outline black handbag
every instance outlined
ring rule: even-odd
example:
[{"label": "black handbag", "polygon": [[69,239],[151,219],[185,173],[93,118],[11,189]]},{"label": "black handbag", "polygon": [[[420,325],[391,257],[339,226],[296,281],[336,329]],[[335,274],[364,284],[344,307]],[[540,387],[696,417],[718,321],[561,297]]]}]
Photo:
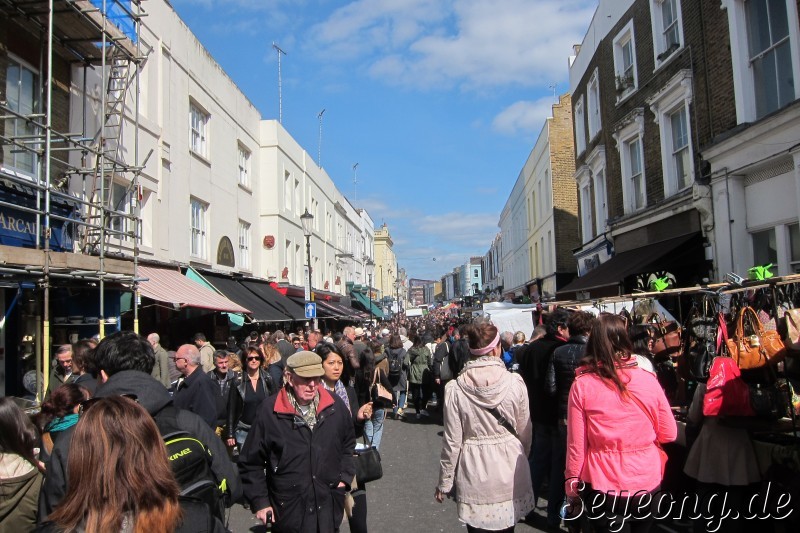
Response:
[{"label": "black handbag", "polygon": [[380,455],[378,450],[371,446],[364,449],[354,451],[354,460],[356,468],[356,480],[360,483],[365,483],[377,480],[382,478],[383,474]]}]

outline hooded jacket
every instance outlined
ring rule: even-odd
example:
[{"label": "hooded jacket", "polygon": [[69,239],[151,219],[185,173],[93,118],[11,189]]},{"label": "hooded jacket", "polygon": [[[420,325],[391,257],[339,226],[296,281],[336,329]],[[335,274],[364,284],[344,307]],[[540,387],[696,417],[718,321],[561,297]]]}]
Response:
[{"label": "hooded jacket", "polygon": [[[444,428],[438,488],[442,493],[450,493],[455,485],[457,501],[465,503],[488,504],[533,497],[528,459],[532,438],[532,427],[525,384],[518,374],[509,373],[500,358],[482,357],[467,363],[462,373],[445,387],[444,404]],[[494,407],[508,420],[518,433],[519,439],[501,425],[491,412]]]},{"label": "hooded jacket", "polygon": [[[345,493],[355,476],[355,466],[352,458],[355,445],[354,424],[349,410],[340,398],[319,386],[319,400],[316,413],[316,423],[312,431],[291,404],[285,387],[263,402],[239,457],[239,465],[247,499],[254,512],[272,506],[276,521],[272,531],[299,533],[331,533],[338,530],[343,517]],[[339,489],[340,482],[346,486]]]},{"label": "hooded jacket", "polygon": [[37,506],[37,501],[44,476],[35,467],[19,455],[9,453],[0,455],[0,531],[16,532],[31,531],[36,526]]},{"label": "hooded jacket", "polygon": [[[227,451],[223,443],[206,422],[194,413],[180,409],[177,416],[177,424],[178,428],[197,438],[211,453],[212,458],[211,469],[215,477],[215,482],[219,485],[225,480],[230,498],[226,503],[231,504],[241,498],[242,490],[240,478],[233,464],[228,457]],[[172,399],[163,385],[150,375],[143,372],[130,370],[116,373],[98,387],[95,397],[105,397],[126,394],[133,394],[137,396],[137,402],[141,405],[154,417],[165,407],[172,404]]]}]

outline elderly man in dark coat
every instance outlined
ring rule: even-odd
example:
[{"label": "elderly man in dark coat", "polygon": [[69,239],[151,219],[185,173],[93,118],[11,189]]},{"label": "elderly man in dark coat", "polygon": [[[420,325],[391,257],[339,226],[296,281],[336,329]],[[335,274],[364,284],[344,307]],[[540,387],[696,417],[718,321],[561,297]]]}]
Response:
[{"label": "elderly man in dark coat", "polygon": [[330,533],[338,531],[343,518],[345,496],[355,475],[353,456],[355,441],[353,422],[349,410],[340,397],[325,390],[321,385],[321,379],[324,374],[321,358],[313,352],[301,351],[288,358],[285,373],[287,385],[276,394],[263,401],[239,456],[239,466],[243,482],[245,497],[258,518],[264,523],[271,519],[275,531],[299,533]]}]

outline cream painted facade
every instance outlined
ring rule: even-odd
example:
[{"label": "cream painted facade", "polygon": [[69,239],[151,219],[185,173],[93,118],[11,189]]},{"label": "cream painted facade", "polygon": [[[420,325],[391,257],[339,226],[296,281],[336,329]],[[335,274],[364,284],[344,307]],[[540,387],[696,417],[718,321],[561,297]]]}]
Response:
[{"label": "cream painted facade", "polygon": [[379,292],[379,298],[388,297],[394,297],[395,293],[395,283],[398,279],[398,268],[397,259],[393,249],[393,243],[388,226],[385,224],[374,231],[375,260],[375,272],[373,285]]},{"label": "cream painted facade", "polygon": [[[140,259],[197,266],[224,273],[237,273],[301,286],[305,284],[306,244],[299,218],[307,208],[314,217],[311,244],[312,287],[344,294],[347,280],[366,284],[365,260],[374,256],[373,222],[367,211],[355,209],[333,183],[331,178],[276,120],[266,120],[217,63],[165,0],[148,1],[142,32],[143,54],[150,50],[139,79],[139,146],[124,136],[131,128],[136,90],[129,90],[120,154],[128,165],[144,165],[140,180],[141,212]],[[72,73],[72,121],[76,132],[85,118],[91,131],[100,128],[100,96],[106,89],[98,73],[89,69],[75,66]],[[135,191],[129,189],[130,178],[117,177],[114,184],[120,211],[135,210]],[[75,193],[90,195],[93,183],[73,178],[70,187]],[[115,251],[130,257],[133,241],[117,240]]]}]

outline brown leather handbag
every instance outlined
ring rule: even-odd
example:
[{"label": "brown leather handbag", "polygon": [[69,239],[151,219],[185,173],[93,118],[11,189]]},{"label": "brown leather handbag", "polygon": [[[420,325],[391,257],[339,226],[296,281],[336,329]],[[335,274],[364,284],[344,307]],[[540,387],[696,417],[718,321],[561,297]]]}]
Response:
[{"label": "brown leather handbag", "polygon": [[648,324],[652,326],[655,331],[653,353],[657,358],[676,357],[679,355],[682,349],[681,335],[682,331],[679,325],[674,321],[665,321],[662,316],[657,313],[653,313],[647,320]]},{"label": "brown leather handbag", "polygon": [[738,313],[734,335],[726,341],[729,355],[734,359],[741,370],[760,368],[769,363],[775,364],[783,360],[786,354],[786,348],[777,331],[765,330],[756,313],[752,308],[745,306]]}]

